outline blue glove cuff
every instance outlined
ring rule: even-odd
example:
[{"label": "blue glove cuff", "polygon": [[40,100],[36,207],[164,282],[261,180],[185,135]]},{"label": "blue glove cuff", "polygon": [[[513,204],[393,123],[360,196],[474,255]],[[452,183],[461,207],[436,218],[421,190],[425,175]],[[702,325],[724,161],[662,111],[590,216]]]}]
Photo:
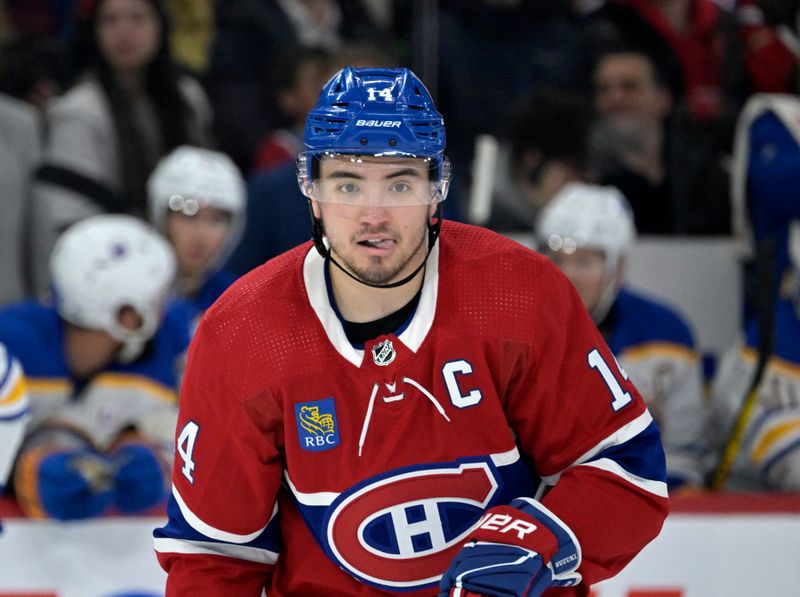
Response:
[{"label": "blue glove cuff", "polygon": [[580,545],[576,537],[569,527],[539,501],[524,496],[511,501],[510,505],[533,518],[551,531],[558,541],[558,549],[547,565],[553,572],[553,585],[564,586],[574,586],[580,582],[582,576],[576,572],[582,561]]}]

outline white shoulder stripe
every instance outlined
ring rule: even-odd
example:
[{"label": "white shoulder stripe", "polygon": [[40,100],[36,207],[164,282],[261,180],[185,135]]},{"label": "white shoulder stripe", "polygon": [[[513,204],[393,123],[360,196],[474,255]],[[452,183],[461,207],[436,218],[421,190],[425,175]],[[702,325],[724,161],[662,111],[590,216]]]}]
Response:
[{"label": "white shoulder stripe", "polygon": [[214,527],[204,522],[190,510],[180,495],[176,487],[173,485],[172,490],[172,494],[176,501],[184,518],[192,528],[206,536],[216,540],[239,544],[247,543],[254,540],[264,532],[269,523],[276,516],[278,507],[276,502],[272,514],[266,524],[258,530],[248,534],[238,534],[225,531]]},{"label": "white shoulder stripe", "polygon": [[167,538],[154,538],[155,551],[163,554],[172,553],[204,555],[220,555],[248,561],[273,565],[277,562],[278,554],[272,551],[253,547],[206,542],[182,540]]},{"label": "white shoulder stripe", "polygon": [[297,500],[300,503],[307,506],[328,506],[341,494],[334,492],[327,492],[305,493],[298,491],[298,490],[291,480],[287,471],[283,474],[292,494]]},{"label": "white shoulder stripe", "polygon": [[516,463],[520,458],[520,454],[518,449],[515,445],[515,447],[508,451],[503,453],[493,454],[491,456],[492,461],[496,467],[505,466]]},{"label": "white shoulder stripe", "polygon": [[580,466],[594,467],[608,472],[624,479],[631,484],[647,492],[664,498],[668,498],[667,484],[661,481],[655,481],[637,476],[627,471],[617,463],[610,459],[602,459],[579,465]]},{"label": "white shoulder stripe", "polygon": [[[585,463],[604,450],[616,445],[620,445],[631,439],[646,429],[653,421],[652,416],[649,411],[645,410],[641,415],[602,440],[592,448],[581,456],[570,466],[574,466]],[[552,486],[558,481],[563,471],[547,476],[541,478],[546,485]]]}]

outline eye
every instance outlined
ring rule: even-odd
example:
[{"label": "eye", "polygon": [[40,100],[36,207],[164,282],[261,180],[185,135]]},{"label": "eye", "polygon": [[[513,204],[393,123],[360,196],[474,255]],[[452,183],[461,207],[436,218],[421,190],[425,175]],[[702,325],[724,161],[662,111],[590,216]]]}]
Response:
[{"label": "eye", "polygon": [[395,183],[391,185],[390,189],[395,192],[401,193],[405,193],[411,191],[411,185],[405,182],[395,182]]},{"label": "eye", "polygon": [[348,194],[357,192],[358,188],[356,184],[352,182],[342,182],[338,187],[338,191]]}]

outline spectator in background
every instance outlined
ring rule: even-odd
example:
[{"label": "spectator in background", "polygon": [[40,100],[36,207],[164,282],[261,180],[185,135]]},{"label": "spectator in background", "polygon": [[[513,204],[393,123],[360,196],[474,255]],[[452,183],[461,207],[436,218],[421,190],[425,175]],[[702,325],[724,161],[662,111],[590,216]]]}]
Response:
[{"label": "spectator in background", "polygon": [[315,103],[322,85],[329,76],[336,72],[337,68],[332,68],[333,58],[329,51],[318,48],[308,48],[289,56],[285,56],[276,70],[289,75],[276,83],[275,99],[276,109],[274,124],[278,127],[262,139],[257,147],[252,170],[255,175],[286,164],[294,164],[298,153],[303,149],[302,136],[306,115]]},{"label": "spectator in background", "polygon": [[30,295],[32,291],[28,268],[28,245],[30,226],[31,175],[40,158],[40,122],[37,114],[32,106],[0,93],[0,214],[0,286],[0,306],[11,301],[16,301]]},{"label": "spectator in background", "polygon": [[723,166],[731,151],[735,119],[749,89],[742,50],[734,17],[712,0],[608,0],[592,17],[587,33],[593,39],[590,43],[595,52],[622,47],[639,51],[649,56],[671,92],[673,100],[667,131],[668,156],[667,171],[676,173],[672,178],[673,218],[675,231],[684,234],[730,234],[729,182]]},{"label": "spectator in background", "polygon": [[37,291],[42,292],[47,284],[47,261],[57,235],[70,224],[89,215],[102,212],[120,212],[143,216],[146,211],[146,180],[159,158],[173,148],[186,143],[205,145],[209,143],[210,111],[202,88],[193,79],[178,74],[169,54],[167,21],[159,0],[98,0],[88,5],[76,43],[79,56],[84,56],[88,64],[82,80],[49,107],[47,114],[48,137],[44,149],[43,166],[38,170],[34,192],[34,217],[37,224],[34,237],[34,280]]},{"label": "spectator in background", "polygon": [[14,468],[14,494],[26,516],[74,519],[99,515],[112,506],[124,512],[136,512],[161,503],[166,494],[163,459],[172,455],[176,410],[178,369],[189,340],[188,317],[184,306],[175,305],[164,312],[164,305],[172,285],[175,263],[170,247],[156,231],[140,220],[126,215],[97,215],[73,225],[60,238],[51,257],[55,307],[31,300],[0,310],[0,340],[20,361],[25,371],[31,405],[31,423]]},{"label": "spectator in background", "polygon": [[[791,252],[792,281],[787,293],[777,301],[766,323],[757,319],[750,321],[742,337],[723,358],[713,387],[712,428],[716,458],[711,463],[711,480],[713,488],[749,491],[773,490],[784,491],[800,491],[800,377],[800,258],[800,225],[795,224]],[[741,423],[741,433],[735,433],[736,425]],[[755,378],[764,361],[760,379]]]},{"label": "spectator in background", "polygon": [[237,167],[227,155],[212,150],[182,145],[170,153],[159,162],[148,182],[149,211],[151,222],[165,234],[177,256],[177,293],[191,305],[193,323],[197,323],[204,312],[235,279],[234,275],[220,267],[236,244],[244,225],[246,192],[245,183]]},{"label": "spectator in background", "polygon": [[703,481],[703,435],[706,429],[702,391],[702,374],[700,360],[689,328],[683,319],[669,307],[632,291],[624,287],[625,261],[633,246],[636,232],[629,206],[617,188],[570,183],[563,188],[543,210],[538,220],[536,235],[541,251],[549,256],[573,283],[591,316],[621,366],[642,394],[660,429],[667,460],[667,480],[671,489],[686,486],[701,486]]},{"label": "spectator in background", "polygon": [[672,232],[673,228],[671,181],[667,173],[666,121],[672,106],[672,98],[669,90],[662,82],[651,59],[642,52],[622,49],[606,53],[597,60],[593,75],[595,108],[598,116],[590,134],[588,151],[593,172],[600,183],[614,186],[621,190],[631,204],[637,230],[643,234]]},{"label": "spectator in background", "polygon": [[286,164],[294,164],[298,153],[303,150],[302,136],[307,114],[316,102],[321,88],[332,75],[344,66],[373,66],[394,67],[397,61],[389,53],[370,43],[347,43],[335,52],[319,48],[306,48],[275,63],[274,71],[282,75],[276,83],[275,99],[277,108],[275,123],[278,127],[262,139],[257,149],[253,167],[254,174],[258,174]]},{"label": "spectator in background", "polygon": [[751,86],[751,91],[758,93],[790,93],[796,90],[798,85],[797,69],[798,65],[797,47],[800,42],[795,31],[798,14],[798,3],[794,0],[737,0],[736,14],[740,37],[744,46],[745,63]]},{"label": "spectator in background", "polygon": [[273,117],[277,110],[275,92],[287,78],[287,72],[277,72],[272,66],[287,56],[295,55],[304,48],[320,48],[332,52],[348,41],[369,40],[387,43],[387,36],[373,21],[362,0],[226,0],[215,4],[216,34],[206,81],[215,115],[215,132],[221,149],[233,158],[243,172],[250,171],[260,139],[278,126]]},{"label": "spectator in background", "polygon": [[448,146],[451,159],[462,175],[454,184],[463,190],[470,182],[468,174],[477,134],[489,134],[499,137],[508,130],[515,106],[538,90],[550,88],[584,92],[589,73],[589,57],[580,22],[567,1],[559,0],[538,0],[534,2],[519,0],[441,0],[439,10],[438,79],[434,94],[442,111],[455,126],[448,131]]},{"label": "spectator in background", "polygon": [[586,180],[588,173],[587,168],[586,141],[593,113],[590,102],[581,95],[561,90],[539,90],[520,105],[512,118],[504,150],[501,155],[489,219],[486,225],[494,230],[505,231],[530,231],[541,208],[567,183]]}]

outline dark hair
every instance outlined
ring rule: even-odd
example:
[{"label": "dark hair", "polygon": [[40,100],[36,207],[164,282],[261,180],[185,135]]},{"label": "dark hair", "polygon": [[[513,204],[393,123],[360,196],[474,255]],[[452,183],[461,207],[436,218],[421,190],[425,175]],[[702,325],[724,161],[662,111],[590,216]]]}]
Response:
[{"label": "dark hair", "polygon": [[[155,164],[155,159],[147,153],[142,135],[134,120],[132,103],[129,94],[117,84],[112,68],[103,55],[97,43],[98,13],[106,0],[97,0],[91,4],[79,20],[76,38],[75,65],[82,73],[94,75],[108,99],[116,133],[120,172],[122,176],[123,200],[136,212],[146,212],[146,181]],[[194,116],[192,108],[182,95],[178,84],[180,72],[171,58],[169,47],[169,21],[164,8],[160,0],[142,0],[152,7],[160,24],[161,32],[158,49],[150,64],[145,69],[144,90],[155,110],[158,127],[162,135],[162,150],[165,154],[177,146],[191,142],[189,124]]]},{"label": "dark hair", "polygon": [[512,117],[510,129],[511,149],[511,163],[516,166],[527,152],[533,150],[538,151],[545,161],[555,159],[566,162],[579,169],[584,169],[586,156],[586,139],[593,114],[591,103],[582,95],[559,89],[542,89],[536,91],[522,104],[516,108]]}]

